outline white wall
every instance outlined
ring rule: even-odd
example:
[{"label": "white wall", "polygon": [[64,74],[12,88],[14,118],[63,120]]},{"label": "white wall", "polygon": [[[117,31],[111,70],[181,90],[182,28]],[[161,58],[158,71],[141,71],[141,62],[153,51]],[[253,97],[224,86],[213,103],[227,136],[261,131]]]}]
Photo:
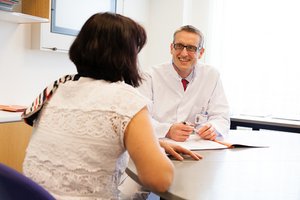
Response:
[{"label": "white wall", "polygon": [[209,23],[209,19],[211,16],[210,10],[211,4],[211,0],[185,0],[186,3],[188,8],[186,12],[190,14],[189,16],[186,20],[185,24],[190,24],[196,27],[202,31],[204,35],[204,47],[206,50],[204,55],[201,61],[205,63],[207,55],[209,53],[210,49],[210,40],[213,39],[209,36],[211,36],[210,31],[211,28]]},{"label": "white wall", "polygon": [[[149,25],[150,9],[149,10],[151,0],[118,0],[117,5],[117,12],[121,14],[125,15],[136,21],[144,27],[147,32],[150,29]],[[147,43],[145,46],[139,54],[139,61],[141,68],[144,68],[147,62],[148,63],[149,61],[149,55],[148,57],[149,51],[149,46]]]},{"label": "white wall", "polygon": [[170,44],[172,43],[173,35],[174,30],[175,30],[182,25],[183,17],[183,0],[151,0],[150,8],[149,27],[147,30],[148,36],[148,41],[147,45],[149,49],[148,54],[149,59],[144,67],[147,68],[156,64],[168,61],[171,59],[170,48]]},{"label": "white wall", "polygon": [[35,97],[48,84],[62,75],[76,72],[75,68],[69,59],[67,54],[41,51],[31,49],[31,24],[17,24],[0,21],[0,100],[0,104],[14,104],[29,105]]},{"label": "white wall", "polygon": [[[147,68],[154,65],[164,62],[170,61],[171,57],[170,50],[170,45],[173,40],[173,34],[180,26],[189,24],[194,26],[200,29],[204,33],[206,42],[208,38],[209,27],[208,20],[209,15],[208,12],[210,4],[208,0],[151,0],[150,6],[149,27],[147,30],[148,36],[148,42],[147,46],[148,50],[148,61],[144,67]],[[206,48],[208,47],[205,42]],[[205,59],[205,54],[204,57],[202,61]]]}]

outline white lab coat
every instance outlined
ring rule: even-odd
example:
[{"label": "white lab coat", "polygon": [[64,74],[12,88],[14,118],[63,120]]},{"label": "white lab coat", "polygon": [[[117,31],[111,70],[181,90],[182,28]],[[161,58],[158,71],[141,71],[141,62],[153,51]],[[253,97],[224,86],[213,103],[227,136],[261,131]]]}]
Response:
[{"label": "white lab coat", "polygon": [[155,67],[154,67],[144,74],[144,80],[142,85],[138,88],[140,92],[151,100],[152,104],[148,106],[151,114],[156,134],[159,138],[165,137],[169,129],[173,123],[186,121],[187,122],[195,123],[195,118],[201,114],[207,114],[207,121],[213,125],[219,134],[223,135],[227,133],[230,127],[229,106],[222,85],[219,72],[214,68],[208,65],[198,63],[195,67],[193,77],[186,90],[184,92],[180,77],[172,66],[172,63],[166,63]]}]

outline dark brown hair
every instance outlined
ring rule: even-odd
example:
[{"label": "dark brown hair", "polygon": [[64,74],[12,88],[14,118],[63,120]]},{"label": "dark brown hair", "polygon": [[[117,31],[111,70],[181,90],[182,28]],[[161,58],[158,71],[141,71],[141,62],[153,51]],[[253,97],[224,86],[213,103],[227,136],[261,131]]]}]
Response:
[{"label": "dark brown hair", "polygon": [[96,79],[101,79],[112,82],[123,81],[135,87],[139,86],[141,79],[138,68],[138,64],[137,55],[146,43],[147,36],[143,27],[129,18],[118,14],[104,12],[106,13],[98,13],[93,15],[86,21],[75,40],[71,46],[69,52],[69,56],[71,60],[76,66],[78,74],[85,77],[90,77]]}]

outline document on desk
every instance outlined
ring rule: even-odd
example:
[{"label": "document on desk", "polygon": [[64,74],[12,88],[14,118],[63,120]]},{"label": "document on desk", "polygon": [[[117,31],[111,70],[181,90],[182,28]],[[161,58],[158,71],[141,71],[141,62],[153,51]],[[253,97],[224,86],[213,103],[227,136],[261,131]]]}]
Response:
[{"label": "document on desk", "polygon": [[17,105],[0,105],[0,110],[12,112],[23,112],[26,108],[25,106]]},{"label": "document on desk", "polygon": [[262,148],[269,147],[266,145],[261,143],[257,143],[250,140],[251,141],[242,140],[239,142],[238,138],[234,140],[225,141],[221,140],[217,140],[213,141],[209,140],[205,140],[201,138],[197,135],[190,135],[190,136],[186,141],[182,142],[178,142],[168,138],[162,139],[165,141],[172,143],[177,144],[185,148],[192,150],[208,150],[219,149],[238,148]]}]

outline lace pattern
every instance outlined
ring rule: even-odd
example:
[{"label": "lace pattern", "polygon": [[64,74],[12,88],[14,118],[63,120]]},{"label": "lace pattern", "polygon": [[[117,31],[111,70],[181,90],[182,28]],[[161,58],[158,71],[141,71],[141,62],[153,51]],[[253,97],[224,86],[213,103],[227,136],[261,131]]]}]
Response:
[{"label": "lace pattern", "polygon": [[[71,86],[71,92],[67,85],[61,88],[65,91],[60,94],[60,87],[50,101],[45,105],[34,127],[34,131],[29,145],[27,151],[23,168],[24,174],[30,177],[44,187],[58,199],[119,199],[119,192],[117,188],[122,174],[127,166],[128,157],[123,144],[123,138],[125,130],[132,117],[137,112],[146,105],[146,101],[130,88],[118,84],[113,87],[112,93],[120,97],[113,96],[112,101],[98,101],[105,96],[112,96],[105,91],[96,95],[97,104],[91,104],[91,100],[81,101],[75,110],[75,99],[82,99],[80,92],[75,95]],[[71,98],[65,96],[67,90]],[[84,90],[83,95],[86,95]]]}]

